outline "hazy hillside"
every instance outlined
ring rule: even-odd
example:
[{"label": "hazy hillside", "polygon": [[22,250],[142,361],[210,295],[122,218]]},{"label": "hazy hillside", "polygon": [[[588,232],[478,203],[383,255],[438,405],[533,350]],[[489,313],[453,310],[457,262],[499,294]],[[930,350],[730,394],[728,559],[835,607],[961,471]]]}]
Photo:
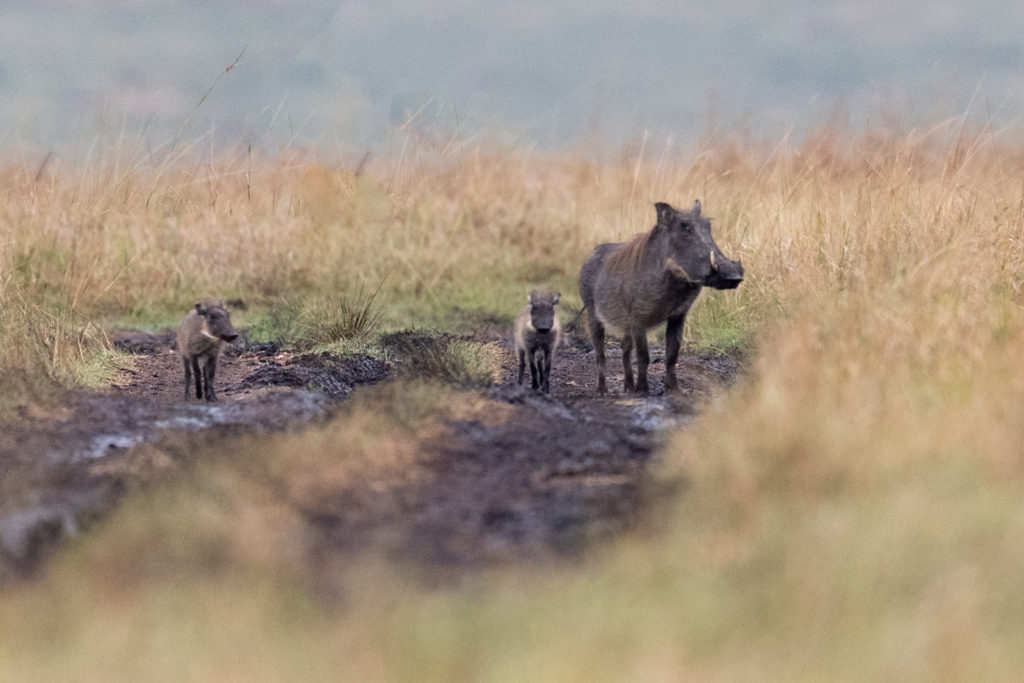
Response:
[{"label": "hazy hillside", "polygon": [[[587,2],[504,2],[362,0],[243,3],[156,0],[63,2],[12,0],[0,6],[0,142],[9,147],[86,152],[93,136],[143,131],[147,146],[165,142],[182,130],[188,140],[212,132],[212,145],[253,143],[272,147],[291,141],[353,152],[378,142],[411,112],[421,112],[417,122],[469,136],[478,131],[544,146],[596,140],[613,145],[649,130],[656,138],[688,142],[711,122],[731,127],[738,122],[772,137],[838,111],[858,127],[866,116],[897,110],[904,125],[969,113],[983,120],[1013,121],[1024,97],[1024,5],[1006,0],[979,3],[803,2]],[[216,80],[245,49],[236,69]],[[195,106],[215,81],[216,85],[198,110]]]}]

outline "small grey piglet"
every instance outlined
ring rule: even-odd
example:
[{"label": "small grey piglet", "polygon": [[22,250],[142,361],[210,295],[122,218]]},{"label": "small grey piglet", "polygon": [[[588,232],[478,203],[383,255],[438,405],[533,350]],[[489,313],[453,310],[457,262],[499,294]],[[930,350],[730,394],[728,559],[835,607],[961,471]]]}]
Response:
[{"label": "small grey piglet", "polygon": [[185,380],[184,391],[184,400],[189,401],[192,376],[194,372],[196,398],[212,402],[217,400],[214,388],[214,377],[218,358],[224,347],[239,336],[231,324],[229,314],[222,301],[205,300],[197,304],[184,318],[179,327],[177,337],[177,348],[183,360]]},{"label": "small grey piglet", "polygon": [[518,383],[523,385],[526,361],[529,360],[532,389],[540,389],[545,393],[550,393],[550,375],[553,355],[559,343],[561,334],[561,326],[554,308],[560,300],[560,294],[535,289],[528,294],[528,304],[516,318],[514,329],[514,339],[519,361]]}]

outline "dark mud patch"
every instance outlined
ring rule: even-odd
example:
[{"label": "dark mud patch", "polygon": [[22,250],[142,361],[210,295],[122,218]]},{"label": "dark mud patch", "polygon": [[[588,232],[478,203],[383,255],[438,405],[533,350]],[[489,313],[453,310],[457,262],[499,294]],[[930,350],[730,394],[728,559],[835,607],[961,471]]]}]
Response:
[{"label": "dark mud patch", "polygon": [[406,512],[412,516],[403,553],[436,566],[457,566],[526,557],[537,558],[550,554],[574,554],[599,539],[634,526],[653,491],[646,467],[657,445],[656,434],[625,419],[607,419],[605,411],[552,399],[546,401],[516,387],[502,387],[491,394],[518,407],[506,423],[491,428],[475,420],[450,423],[455,440],[433,464],[445,486],[421,490],[407,497],[414,502]]},{"label": "dark mud patch", "polygon": [[[308,525],[309,561],[314,573],[329,574],[354,554],[370,547],[443,577],[487,564],[575,555],[594,542],[650,522],[651,500],[672,492],[651,480],[650,464],[668,429],[688,423],[701,402],[736,378],[740,364],[727,357],[682,353],[678,368],[682,389],[677,395],[663,394],[663,349],[652,346],[651,397],[643,398],[621,394],[621,357],[615,347],[609,350],[610,396],[597,397],[593,352],[580,341],[558,350],[549,396],[515,385],[516,365],[508,336],[487,334],[465,337],[406,331],[384,337],[389,363],[370,356],[291,352],[275,344],[238,345],[225,354],[215,381],[221,401],[214,405],[183,401],[184,379],[181,358],[171,350],[174,334],[121,331],[110,334],[113,344],[134,356],[134,362],[107,391],[78,393],[58,412],[28,418],[0,437],[0,580],[35,568],[58,539],[74,535],[107,512],[132,485],[169,464],[146,456],[148,444],[169,444],[161,458],[187,457],[198,448],[241,433],[295,429],[326,416],[358,386],[379,382],[397,373],[426,376],[460,384],[481,406],[479,415],[448,420],[443,437],[424,442],[416,471],[327,492],[315,501],[302,501],[300,513]],[[485,386],[464,365],[465,344],[486,343],[500,355],[504,374],[498,383]]]},{"label": "dark mud patch", "polygon": [[150,333],[119,330],[109,335],[115,346],[135,356],[132,366],[124,370],[107,391],[74,392],[63,407],[50,413],[32,415],[0,432],[0,580],[33,569],[56,539],[74,535],[111,507],[139,473],[132,456],[141,445],[177,437],[187,451],[241,432],[287,430],[324,417],[357,386],[387,379],[392,369],[385,363],[367,356],[297,355],[281,350],[275,343],[231,348],[219,364],[216,384],[221,401],[214,404],[183,400],[184,378],[181,357],[171,350],[174,332]]},{"label": "dark mud patch", "polygon": [[267,359],[239,385],[243,390],[271,386],[298,387],[313,389],[335,399],[346,398],[359,384],[373,384],[388,375],[388,365],[377,358],[361,354],[345,357],[329,353],[305,354],[281,359],[273,357]]},{"label": "dark mud patch", "polygon": [[173,349],[176,343],[175,333],[171,329],[158,333],[148,333],[132,330],[119,329],[111,332],[107,335],[114,347],[127,353],[150,355],[166,352]]},{"label": "dark mud patch", "polygon": [[[740,366],[734,361],[684,353],[679,368],[684,390],[676,395],[659,395],[643,398],[617,393],[597,397],[593,353],[583,344],[560,349],[553,372],[551,395],[543,395],[515,384],[513,355],[508,339],[493,339],[504,348],[504,376],[501,384],[473,391],[483,403],[480,417],[448,421],[446,436],[427,446],[422,475],[384,487],[379,495],[366,489],[338,491],[307,511],[313,555],[329,568],[340,553],[372,545],[398,561],[410,562],[427,575],[443,581],[470,568],[515,561],[573,557],[596,542],[627,530],[657,526],[651,516],[654,500],[679,493],[680,482],[655,481],[650,472],[651,461],[664,441],[666,430],[692,421],[700,403],[733,380]],[[410,335],[402,341],[431,349],[433,343]],[[610,378],[621,387],[621,371]],[[617,350],[610,351],[613,361],[621,358]]]}]

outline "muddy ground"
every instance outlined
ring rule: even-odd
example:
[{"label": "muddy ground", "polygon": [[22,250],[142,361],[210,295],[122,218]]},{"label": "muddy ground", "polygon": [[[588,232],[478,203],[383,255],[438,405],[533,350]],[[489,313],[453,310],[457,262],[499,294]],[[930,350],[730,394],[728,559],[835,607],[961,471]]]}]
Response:
[{"label": "muddy ground", "polygon": [[[428,475],[335,491],[316,508],[301,511],[309,524],[311,564],[326,567],[371,545],[394,557],[445,572],[493,563],[575,553],[591,543],[636,524],[658,492],[647,479],[648,465],[665,429],[689,421],[701,402],[734,379],[739,365],[728,357],[683,353],[678,366],[683,392],[671,397],[663,394],[663,348],[652,347],[652,397],[641,399],[621,394],[621,360],[615,347],[609,354],[611,396],[596,397],[593,352],[580,340],[561,348],[555,360],[550,397],[515,384],[515,362],[507,334],[491,334],[479,339],[500,349],[505,374],[501,383],[471,390],[504,406],[500,421],[473,418],[449,421],[446,437],[423,447],[434,450],[422,463]],[[165,453],[185,454],[211,442],[243,432],[294,429],[326,417],[359,386],[386,381],[403,369],[371,357],[297,353],[272,344],[236,344],[221,359],[216,380],[218,404],[184,403],[181,358],[171,350],[172,335],[119,330],[110,335],[115,345],[134,354],[134,363],[106,391],[76,392],[59,411],[31,414],[0,435],[0,580],[31,572],[62,537],[74,535],[109,511],[137,478],[144,477],[132,456],[145,444],[159,443]]]}]

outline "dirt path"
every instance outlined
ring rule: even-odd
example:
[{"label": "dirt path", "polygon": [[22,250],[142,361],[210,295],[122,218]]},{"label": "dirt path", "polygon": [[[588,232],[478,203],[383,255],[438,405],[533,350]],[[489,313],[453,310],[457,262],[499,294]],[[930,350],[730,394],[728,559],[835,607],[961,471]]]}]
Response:
[{"label": "dirt path", "polygon": [[[686,390],[679,396],[664,396],[662,381],[663,349],[653,349],[654,396],[644,399],[618,394],[597,398],[593,353],[584,345],[560,349],[553,372],[551,396],[544,396],[515,384],[516,370],[510,339],[499,339],[504,349],[504,382],[483,392],[487,398],[509,404],[513,410],[497,426],[474,418],[450,423],[453,436],[433,459],[435,475],[430,486],[415,486],[389,495],[391,515],[386,523],[392,551],[441,570],[477,564],[576,552],[591,542],[629,527],[640,521],[650,496],[661,493],[649,485],[647,466],[666,428],[691,420],[698,404],[735,377],[738,367],[733,360],[685,354],[678,366]],[[610,352],[609,367],[622,361],[617,348]],[[609,376],[613,387],[621,387],[621,370]]]},{"label": "dirt path", "polygon": [[[550,397],[514,385],[514,358],[507,338],[492,337],[503,349],[504,382],[482,391],[481,399],[506,405],[501,422],[472,419],[448,422],[449,434],[423,462],[430,474],[411,483],[335,492],[323,509],[305,510],[313,540],[311,555],[326,563],[373,542],[387,553],[443,570],[477,564],[572,552],[591,541],[634,524],[652,490],[645,485],[646,467],[664,427],[688,420],[701,400],[733,378],[738,368],[730,359],[683,354],[678,368],[685,391],[677,397],[596,397],[592,354],[583,345],[561,349],[556,360]],[[228,352],[218,367],[216,385],[221,402],[213,406],[182,402],[183,376],[179,356],[169,350],[172,336],[123,331],[112,334],[114,344],[137,355],[134,368],[122,374],[108,392],[77,393],[61,411],[27,417],[17,428],[0,435],[0,578],[35,567],[55,541],[105,513],[131,483],[130,454],[137,445],[177,438],[187,450],[224,435],[253,430],[279,430],[322,417],[359,386],[385,380],[394,369],[375,358],[288,353],[270,343]],[[652,349],[652,393],[661,393],[662,357],[658,348]],[[609,368],[619,363],[614,349],[610,351]],[[611,386],[621,386],[621,375],[611,374]]]}]

